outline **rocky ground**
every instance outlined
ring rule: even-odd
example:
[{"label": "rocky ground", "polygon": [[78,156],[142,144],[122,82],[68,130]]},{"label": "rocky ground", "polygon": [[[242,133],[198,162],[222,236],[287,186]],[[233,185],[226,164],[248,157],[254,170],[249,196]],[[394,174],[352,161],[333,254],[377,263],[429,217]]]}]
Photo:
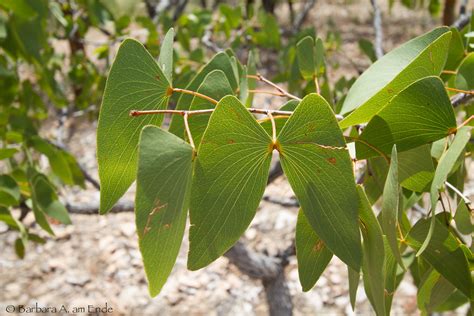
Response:
[{"label": "rocky ground", "polygon": [[[185,240],[175,267],[160,295],[154,299],[149,297],[141,259],[137,246],[133,213],[122,213],[103,216],[72,214],[73,226],[55,225],[56,238],[48,238],[44,245],[29,245],[25,260],[18,260],[12,247],[15,235],[0,228],[0,281],[0,316],[4,313],[8,304],[31,306],[37,305],[61,308],[63,304],[68,308],[93,306],[98,307],[111,306],[114,315],[267,315],[267,307],[261,283],[244,276],[225,258],[221,258],[206,268],[195,272],[186,271],[187,236]],[[356,68],[364,69],[369,65],[368,60],[360,54],[356,40],[361,37],[372,39],[373,32],[369,0],[363,5],[358,1],[318,1],[308,20],[320,30],[324,38],[329,24],[339,30],[342,40],[342,51],[333,55],[329,62],[340,65],[329,72],[331,77],[356,75]],[[286,269],[286,273],[295,308],[295,315],[328,315],[353,314],[349,301],[346,267],[337,258],[333,259],[313,290],[303,293],[299,284],[296,262],[294,256]],[[273,255],[286,248],[293,239],[297,208],[288,208],[262,201],[255,219],[243,238],[246,244],[257,251]],[[410,11],[397,7],[389,16],[386,1],[381,1],[384,14],[385,49],[389,50],[399,43],[421,33],[437,23],[424,12]],[[77,124],[77,130],[67,145],[87,170],[96,178],[95,147],[95,123],[82,122]],[[416,289],[407,276],[402,282],[394,299],[392,311],[394,315],[417,315]],[[76,205],[97,204],[99,193],[89,184],[86,191],[75,189],[64,191],[63,195],[68,202]],[[280,178],[267,188],[266,195],[290,197],[292,192],[285,179]],[[357,313],[367,315],[373,312],[361,285],[357,298]],[[45,132],[54,139],[56,126],[52,124]],[[125,198],[130,200],[133,196],[133,187]],[[261,104],[272,105],[267,99],[261,99]]]}]

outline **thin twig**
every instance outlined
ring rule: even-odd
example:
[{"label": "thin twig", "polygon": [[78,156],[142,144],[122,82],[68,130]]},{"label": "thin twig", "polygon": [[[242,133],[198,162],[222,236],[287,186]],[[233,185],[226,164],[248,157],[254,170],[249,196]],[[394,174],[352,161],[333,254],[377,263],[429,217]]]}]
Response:
[{"label": "thin twig", "polygon": [[171,88],[172,92],[176,92],[186,94],[192,95],[206,100],[214,104],[217,104],[218,102],[218,101],[208,96],[195,91],[188,90],[179,88]]},{"label": "thin twig", "polygon": [[471,115],[469,118],[464,121],[461,125],[456,128],[456,130],[458,130],[463,127],[470,123],[470,121],[474,119],[474,115]]},{"label": "thin twig", "polygon": [[188,116],[189,118],[189,112],[186,112],[184,115],[184,123],[187,136],[188,136],[189,142],[193,150],[193,153],[195,150],[195,146],[191,131],[189,125]]},{"label": "thin twig", "polygon": [[452,190],[463,199],[466,204],[469,205],[471,204],[471,200],[464,194],[454,186],[453,185],[446,181],[445,183],[447,187],[448,187]]},{"label": "thin twig", "polygon": [[454,88],[449,87],[445,87],[446,90],[455,92],[469,94],[474,95],[474,90],[465,90]]},{"label": "thin twig", "polygon": [[375,33],[375,35],[374,48],[377,59],[379,59],[384,55],[383,46],[383,40],[382,19],[381,12],[376,0],[371,0],[371,2],[374,12],[373,25]]},{"label": "thin twig", "polygon": [[283,95],[289,98],[301,101],[301,98],[298,97],[286,91],[277,85],[260,74],[256,74],[258,75],[247,75],[248,78],[250,78],[258,80],[267,84],[271,86],[277,90]]},{"label": "thin twig", "polygon": [[444,70],[443,69],[442,74],[455,74],[453,75],[457,74],[457,71],[449,70]]},{"label": "thin twig", "polygon": [[471,17],[471,13],[467,13],[469,14],[464,14],[459,17],[452,25],[452,27],[454,27],[460,30],[469,24]]},{"label": "thin twig", "polygon": [[[212,113],[216,109],[192,110],[171,110],[165,109],[167,110],[146,110],[142,111],[134,110],[130,111],[130,116],[134,117],[135,116],[147,115],[154,114],[166,114],[179,115],[183,116],[187,113],[189,117],[192,116]],[[267,115],[270,113],[273,115],[289,116],[294,112],[290,111],[272,110],[252,108],[246,108],[249,112],[257,114],[263,114]]]}]

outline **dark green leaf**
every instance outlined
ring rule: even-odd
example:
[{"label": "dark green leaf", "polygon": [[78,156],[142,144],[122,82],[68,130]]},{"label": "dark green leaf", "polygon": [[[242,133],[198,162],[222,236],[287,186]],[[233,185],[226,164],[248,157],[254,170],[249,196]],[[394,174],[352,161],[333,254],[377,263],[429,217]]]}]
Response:
[{"label": "dark green leaf", "polygon": [[279,134],[277,144],[283,169],[293,189],[310,224],[329,250],[356,271],[360,269],[362,255],[359,230],[357,221],[358,197],[355,184],[351,160],[343,137],[331,108],[323,98],[315,94],[310,94],[302,100]]},{"label": "dark green leaf", "polygon": [[359,208],[360,226],[362,233],[363,241],[362,245],[364,254],[362,268],[364,280],[364,285],[369,288],[366,292],[371,292],[372,303],[377,315],[385,315],[385,305],[384,301],[385,293],[385,286],[383,266],[384,266],[385,258],[384,244],[382,231],[377,220],[365,193],[361,186],[358,186],[359,202]]},{"label": "dark green leaf", "polygon": [[441,80],[436,77],[426,77],[415,82],[402,91],[396,96],[379,112],[369,122],[356,143],[357,158],[363,159],[380,154],[373,147],[386,154],[390,153],[391,149],[395,143],[399,152],[405,151],[437,140],[447,136],[457,127],[451,103]]},{"label": "dark green leaf", "polygon": [[430,219],[420,219],[411,230],[407,238],[408,245],[414,249],[419,251],[432,226],[434,227],[432,237],[426,248],[420,255],[429,263],[447,280],[467,296],[471,298],[471,292],[472,282],[467,260],[457,240],[439,220],[435,216],[435,224],[431,226]]},{"label": "dark green leaf", "polygon": [[136,225],[139,238],[139,244],[149,285],[149,289],[151,296],[157,295],[161,289],[172,269],[177,257],[183,237],[186,222],[192,172],[192,160],[193,150],[191,146],[180,138],[157,127],[148,126],[143,129],[140,137],[136,195],[135,202]]},{"label": "dark green leaf", "polygon": [[296,247],[296,252],[298,263],[298,270],[300,283],[304,292],[311,290],[329,263],[333,255],[327,248],[324,243],[313,230],[302,210],[300,209],[298,214],[298,218],[296,228],[296,235],[295,239]]},{"label": "dark green leaf", "polygon": [[239,238],[248,226],[255,214],[266,185],[272,154],[273,147],[269,136],[242,104],[235,97],[229,96],[222,99],[211,116],[209,123],[201,142],[195,163],[195,170],[192,187],[190,211],[191,222],[190,237],[190,249],[188,259],[188,269],[195,270],[204,267],[226,252]]}]

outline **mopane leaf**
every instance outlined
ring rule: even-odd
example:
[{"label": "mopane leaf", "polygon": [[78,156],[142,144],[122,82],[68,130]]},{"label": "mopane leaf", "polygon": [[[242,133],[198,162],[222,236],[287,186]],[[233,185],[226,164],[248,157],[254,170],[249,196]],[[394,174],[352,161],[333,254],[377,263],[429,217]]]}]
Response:
[{"label": "mopane leaf", "polygon": [[[435,217],[435,221],[432,237],[421,257],[429,263],[447,280],[468,297],[471,297],[471,292],[472,282],[467,260],[464,253],[455,237],[450,233],[444,224]],[[430,219],[420,219],[411,230],[407,237],[407,241],[409,246],[416,250],[420,249],[423,242],[426,238],[431,227]]]},{"label": "mopane leaf", "polygon": [[195,162],[195,169],[191,195],[190,216],[191,220],[190,237],[190,247],[188,259],[188,269],[195,270],[204,267],[226,252],[239,238],[248,226],[254,216],[265,188],[268,176],[273,146],[269,136],[239,100],[232,96],[227,96],[220,101],[210,118],[208,126],[203,136]]},{"label": "mopane leaf", "polygon": [[472,223],[471,216],[471,211],[466,204],[465,200],[461,200],[458,205],[457,208],[454,218],[456,225],[457,229],[463,234],[468,235],[473,233],[474,231],[474,227]]},{"label": "mopane leaf", "polygon": [[39,209],[44,213],[50,217],[55,219],[64,224],[72,224],[67,210],[63,204],[59,201],[55,190],[48,180],[44,175],[38,174],[33,179],[33,186],[32,190],[34,191],[34,202]]},{"label": "mopane leaf", "polygon": [[297,52],[298,64],[301,74],[305,80],[311,80],[314,78],[316,70],[316,65],[314,47],[314,40],[311,36],[307,36],[300,40],[297,44]]},{"label": "mopane leaf", "polygon": [[342,107],[341,114],[345,114],[355,110],[339,124],[344,128],[353,125],[366,122],[382,108],[390,99],[416,80],[428,76],[440,74],[445,64],[451,35],[448,27],[441,27],[433,30],[408,42],[388,53],[374,63],[358,78],[349,91]]},{"label": "mopane leaf", "polygon": [[446,301],[449,297],[449,296],[457,289],[436,271],[437,270],[432,269],[425,277],[421,286],[417,294],[417,304],[420,310],[426,313],[430,313],[439,305]]},{"label": "mopane leaf", "polygon": [[358,199],[350,157],[340,129],[330,106],[323,98],[316,94],[310,94],[303,99],[285,125],[278,136],[278,148],[283,169],[290,183],[310,224],[329,250],[356,271],[359,271],[362,258],[359,229],[357,220],[358,216]]},{"label": "mopane leaf", "polygon": [[405,151],[440,139],[450,134],[456,126],[455,118],[451,103],[445,89],[443,82],[438,77],[426,77],[415,82],[402,91],[396,96],[379,112],[369,122],[356,143],[356,150],[358,159],[364,159],[380,154],[373,147],[386,154],[390,153],[392,147],[396,143],[398,151]]},{"label": "mopane leaf", "polygon": [[381,215],[381,226],[393,253],[399,264],[404,267],[401,257],[398,241],[398,228],[399,222],[398,217],[400,198],[400,189],[398,173],[398,162],[396,146],[393,146],[390,165],[383,192],[383,197]]},{"label": "mopane leaf", "polygon": [[173,51],[174,33],[174,29],[170,28],[166,34],[161,46],[158,63],[162,70],[164,74],[170,83],[172,82],[173,68]]},{"label": "mopane leaf", "polygon": [[[247,74],[250,75],[256,75],[257,73],[256,58],[254,51],[250,51],[248,56],[247,65]],[[247,86],[248,90],[252,90],[256,89],[257,85],[257,83],[256,79],[251,78],[247,78]],[[247,93],[247,97],[245,105],[248,107],[251,107],[253,103],[254,93]]]},{"label": "mopane leaf", "polygon": [[434,174],[434,168],[430,152],[430,145],[427,144],[398,154],[399,172],[399,179],[401,186],[415,192],[420,192],[429,191],[429,185],[433,178]]},{"label": "mopane leaf", "polygon": [[362,245],[364,254],[363,259],[362,268],[364,280],[364,285],[370,289],[365,291],[371,293],[372,303],[377,314],[378,315],[385,315],[385,302],[384,304],[385,288],[384,273],[383,269],[385,258],[383,235],[378,221],[373,212],[366,195],[362,187],[358,185],[359,203],[359,215],[360,223],[363,239]]},{"label": "mopane leaf", "polygon": [[35,218],[35,219],[39,226],[51,235],[54,236],[54,233],[50,226],[47,218],[45,213],[40,207],[37,201],[37,195],[34,184],[34,181],[38,174],[33,168],[29,168],[27,172],[28,178],[28,183],[30,188],[32,204],[32,208]]},{"label": "mopane leaf", "polygon": [[106,85],[98,122],[97,137],[97,155],[101,188],[100,205],[100,213],[103,214],[110,210],[117,201],[126,191],[135,179],[137,162],[137,148],[140,132],[143,127],[150,124],[159,126],[163,120],[163,115],[150,115],[131,118],[129,114],[130,110],[141,110],[162,109],[166,108],[169,95],[170,83],[154,59],[146,50],[141,43],[127,38],[121,45],[111,69]]},{"label": "mopane leaf", "polygon": [[[232,89],[228,80],[224,73],[220,70],[217,69],[210,72],[206,77],[198,89],[198,92],[215,99],[215,100],[219,100],[225,96],[232,94]],[[194,143],[198,146],[208,124],[210,114],[202,114],[189,117],[189,124],[193,137]],[[207,100],[198,97],[194,97],[191,103],[190,110],[210,109],[216,107],[213,103]]]},{"label": "mopane leaf", "polygon": [[470,54],[466,56],[457,70],[457,74],[455,80],[455,84],[456,88],[464,90],[474,90],[474,53],[470,53]]},{"label": "mopane leaf", "polygon": [[[463,40],[461,35],[455,27],[451,27],[452,36],[450,41],[448,54],[445,69],[446,70],[456,71],[459,65],[462,61],[465,55]],[[446,78],[450,76],[449,74],[442,74],[442,78]]]},{"label": "mopane leaf", "polygon": [[[222,70],[230,84],[234,92],[237,89],[238,85],[235,78],[232,64],[228,55],[224,51],[217,54],[204,66],[201,69],[187,86],[186,89],[196,91],[210,72],[217,69]],[[180,137],[184,137],[184,122],[182,117],[175,115],[172,119],[169,129],[170,132]],[[194,97],[188,94],[182,94],[179,98],[176,107],[179,110],[188,110]]]},{"label": "mopane leaf", "polygon": [[324,243],[313,230],[302,210],[300,209],[298,214],[298,218],[296,228],[296,235],[295,239],[296,249],[296,253],[298,264],[298,269],[300,284],[301,284],[304,292],[311,290],[329,263],[333,255],[327,248]]},{"label": "mopane leaf", "polygon": [[154,296],[158,294],[171,271],[178,255],[184,232],[187,215],[192,171],[192,160],[193,150],[191,146],[180,138],[157,127],[148,126],[143,129],[140,137],[136,195],[135,202],[136,225],[139,238],[139,244],[149,285],[150,294]]},{"label": "mopane leaf", "polygon": [[[452,143],[446,152],[441,156],[431,185],[430,194],[431,209],[434,215],[437,204],[439,195],[439,191],[443,186],[449,174],[455,165],[458,158],[461,154],[470,138],[471,135],[469,127],[463,127],[458,130]],[[431,216],[431,224],[425,240],[417,253],[417,257],[426,249],[434,232],[435,220],[435,216]]]},{"label": "mopane leaf", "polygon": [[5,207],[11,206],[18,205],[20,198],[20,189],[15,179],[8,175],[0,175],[0,206],[7,206]]},{"label": "mopane leaf", "polygon": [[354,270],[348,266],[347,265],[348,271],[349,291],[351,307],[354,312],[355,308],[357,293],[358,288],[360,279],[360,272]]}]

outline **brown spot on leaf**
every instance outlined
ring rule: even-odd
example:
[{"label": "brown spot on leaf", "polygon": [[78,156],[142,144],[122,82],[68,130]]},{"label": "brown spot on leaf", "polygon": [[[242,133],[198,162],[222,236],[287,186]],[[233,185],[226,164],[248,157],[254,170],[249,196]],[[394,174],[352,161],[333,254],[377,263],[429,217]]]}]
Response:
[{"label": "brown spot on leaf", "polygon": [[327,158],[327,161],[332,164],[335,165],[336,163],[336,158],[334,157],[329,157],[331,158]]},{"label": "brown spot on leaf", "polygon": [[166,96],[170,96],[172,95],[174,91],[172,87],[170,86],[168,86],[166,92]]},{"label": "brown spot on leaf", "polygon": [[165,229],[169,229],[171,226],[171,224],[165,224],[164,227]]},{"label": "brown spot on leaf", "polygon": [[314,245],[312,250],[315,252],[319,252],[324,246],[324,242],[321,240],[320,240]]},{"label": "brown spot on leaf", "polygon": [[391,94],[395,91],[393,89],[389,88],[388,87],[387,91],[390,95]]},{"label": "brown spot on leaf", "polygon": [[145,236],[151,229],[151,225],[152,217],[156,214],[163,208],[167,207],[168,203],[167,203],[160,205],[160,200],[158,199],[157,198],[154,204],[154,207],[150,213],[149,213],[145,227],[143,232],[143,236]]},{"label": "brown spot on leaf", "polygon": [[236,141],[232,139],[228,139],[227,142],[229,144],[234,144],[235,142]]}]

